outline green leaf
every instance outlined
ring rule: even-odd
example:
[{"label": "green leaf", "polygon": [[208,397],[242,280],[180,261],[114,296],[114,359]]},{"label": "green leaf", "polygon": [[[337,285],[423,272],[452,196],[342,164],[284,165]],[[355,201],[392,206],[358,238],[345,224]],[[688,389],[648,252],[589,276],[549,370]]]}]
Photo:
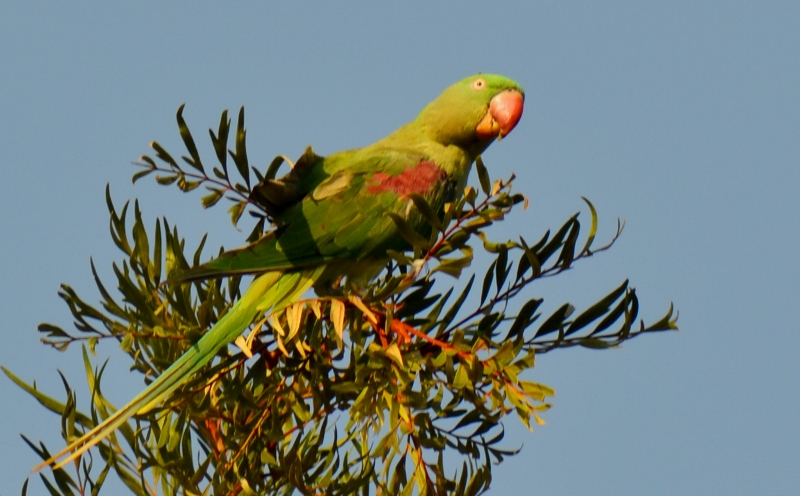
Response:
[{"label": "green leaf", "polygon": [[134,242],[134,255],[132,262],[135,260],[141,267],[148,267],[149,263],[149,243],[147,234],[142,220],[141,213],[137,200],[134,204],[134,211],[135,219],[132,231]]},{"label": "green leaf", "polygon": [[246,130],[244,126],[244,107],[241,107],[238,116],[237,127],[235,139],[235,152],[230,152],[230,153],[241,176],[244,179],[248,189],[250,188],[249,164],[248,163],[246,148]]},{"label": "green leaf", "polygon": [[209,132],[214,149],[219,162],[222,168],[222,171],[214,170],[215,174],[221,179],[227,179],[227,145],[231,121],[228,117],[228,113],[226,109],[221,115],[218,132],[215,136],[213,130],[209,129]]},{"label": "green leaf", "polygon": [[596,210],[592,203],[585,197],[580,197],[586,202],[589,207],[591,216],[591,226],[590,231],[583,249],[581,250],[580,255],[586,255],[591,254],[591,246],[594,240],[597,231],[598,223],[598,218]]},{"label": "green leaf", "polygon": [[498,363],[497,369],[501,370],[511,363],[516,356],[516,353],[514,343],[511,341],[505,341],[498,350],[491,358]]},{"label": "green leaf", "polygon": [[344,382],[342,383],[336,383],[331,386],[331,390],[338,393],[342,394],[349,393],[360,393],[364,387],[354,382]]},{"label": "green leaf", "polygon": [[576,243],[580,230],[580,223],[575,219],[562,247],[557,264],[560,265],[559,269],[563,271],[570,267],[574,259]]},{"label": "green leaf", "polygon": [[140,478],[133,475],[127,470],[123,469],[119,464],[115,463],[115,471],[125,485],[137,496],[150,496],[150,493],[143,488],[141,482]]},{"label": "green leaf", "polygon": [[433,209],[424,197],[415,193],[408,195],[420,213],[433,228],[437,231],[442,232],[443,228],[441,221],[436,214]]},{"label": "green leaf", "polygon": [[[35,385],[30,386],[12,373],[6,368],[0,365],[0,368],[9,378],[13,382],[32,396],[47,409],[60,415],[64,413],[66,405],[44,394],[37,389]],[[90,428],[94,427],[94,422],[85,415],[78,413],[75,420],[84,427]]]},{"label": "green leaf", "polygon": [[290,159],[283,155],[278,155],[272,160],[267,169],[264,179],[269,180],[275,179],[277,172],[282,164],[285,162],[289,164],[291,168],[293,168],[293,164]]},{"label": "green leaf", "polygon": [[224,190],[208,187],[206,188],[212,192],[207,195],[203,196],[201,201],[203,208],[208,208],[216,204],[223,198],[224,194]]},{"label": "green leaf", "polygon": [[596,326],[588,336],[594,336],[601,333],[617,321],[623,314],[627,312],[630,302],[627,293],[620,301],[615,308],[608,313]]},{"label": "green leaf", "polygon": [[59,493],[52,485],[44,476],[43,474],[39,474],[42,481],[45,485],[49,492],[51,496],[63,496],[63,493]]},{"label": "green leaf", "polygon": [[241,201],[233,204],[229,210],[231,214],[231,220],[234,226],[237,226],[240,219],[242,215],[246,209],[248,202],[246,201]]},{"label": "green leaf", "polygon": [[266,222],[266,217],[261,217],[256,224],[250,234],[246,239],[247,243],[253,243],[257,241],[261,238],[264,233]]},{"label": "green leaf", "polygon": [[476,170],[482,190],[488,197],[491,193],[491,181],[487,170],[480,154],[475,161]]},{"label": "green leaf", "polygon": [[538,383],[526,381],[520,381],[520,385],[524,393],[528,396],[538,401],[543,401],[547,397],[552,397],[555,395],[555,391],[551,388],[545,385]]},{"label": "green leaf", "polygon": [[468,203],[474,208],[477,197],[478,192],[474,187],[468,186],[465,191],[464,201]]},{"label": "green leaf", "polygon": [[[145,163],[147,168],[152,169],[156,169],[157,167],[155,161],[150,157],[146,155],[140,156],[140,160]],[[140,164],[135,164],[138,165],[142,165]]]},{"label": "green leaf", "polygon": [[56,326],[49,324],[45,323],[41,323],[37,328],[38,332],[47,333],[51,337],[67,337],[70,335],[62,329]]},{"label": "green leaf", "polygon": [[498,253],[503,250],[516,247],[516,243],[510,241],[501,243],[496,243],[489,241],[484,232],[478,232],[477,235],[483,242],[484,249],[488,252],[493,253]]},{"label": "green leaf", "polygon": [[438,334],[439,334],[445,330],[455,318],[462,306],[467,296],[470,292],[475,279],[474,273],[470,278],[467,284],[461,293],[458,298],[448,310],[444,317],[442,318]]},{"label": "green leaf", "polygon": [[402,253],[394,250],[387,250],[387,255],[395,261],[400,265],[410,265],[414,262]]},{"label": "green leaf", "polygon": [[[386,299],[390,296],[399,292],[397,290],[407,278],[400,276],[396,276],[391,278],[385,283],[383,287],[378,290],[370,299],[374,301],[382,301]],[[400,290],[404,290],[407,286],[403,286]]]},{"label": "green leaf", "polygon": [[166,176],[157,175],[156,180],[159,184],[164,185],[169,185],[173,183],[177,180],[179,176],[177,175],[172,175]]},{"label": "green leaf", "polygon": [[535,335],[534,339],[551,333],[563,327],[564,320],[574,311],[574,307],[567,302],[558,309],[540,326]]},{"label": "green leaf", "polygon": [[409,316],[413,316],[423,311],[438,301],[442,296],[437,294],[431,296],[427,296],[432,286],[432,280],[427,282],[417,283],[417,285],[423,284],[419,288],[406,296],[401,302],[401,307],[397,309],[393,314],[397,317],[404,318]]},{"label": "green leaf", "polygon": [[492,281],[493,281],[494,270],[497,264],[497,260],[495,260],[489,267],[484,277],[480,301],[480,305],[482,306],[486,299],[490,290]]},{"label": "green leaf", "polygon": [[452,385],[454,389],[472,388],[472,384],[469,379],[467,368],[462,363],[457,369]]},{"label": "green leaf", "polygon": [[149,144],[155,151],[158,158],[167,163],[174,168],[179,169],[179,168],[176,162],[172,157],[160,144],[154,141]]},{"label": "green leaf", "polygon": [[609,348],[614,346],[614,343],[609,343],[601,339],[590,337],[582,338],[577,342],[580,346],[592,349],[604,349]]},{"label": "green leaf", "polygon": [[182,157],[185,162],[202,173],[204,173],[203,166],[196,146],[190,131],[182,115],[186,103],[180,105],[176,116],[180,133],[188,152],[191,156],[191,158],[186,157]]},{"label": "green leaf", "polygon": [[201,183],[201,181],[187,181],[185,175],[180,175],[178,181],[178,187],[184,192],[188,192],[193,190],[197,188]]},{"label": "green leaf", "polygon": [[533,248],[540,264],[544,265],[549,258],[562,244],[567,234],[572,227],[573,223],[576,222],[577,214],[569,219],[550,240],[540,249]]},{"label": "green leaf", "polygon": [[458,423],[449,431],[453,432],[461,428],[483,420],[483,411],[476,409],[470,411],[460,419]]},{"label": "green leaf", "polygon": [[452,258],[441,260],[439,264],[431,270],[431,273],[439,271],[439,272],[443,272],[456,278],[459,278],[464,268],[465,268],[471,265],[473,257],[471,249],[466,246],[461,249],[464,256],[456,258]]},{"label": "green leaf", "polygon": [[495,267],[496,283],[497,292],[501,291],[508,275],[508,250],[504,247],[500,249],[498,256],[496,260],[497,262]]},{"label": "green leaf", "polygon": [[542,299],[531,299],[526,302],[520,310],[509,330],[506,339],[511,340],[521,334],[533,321],[531,318],[543,301]]},{"label": "green leaf", "polygon": [[160,219],[156,219],[155,234],[152,263],[148,268],[150,279],[154,282],[156,286],[160,283],[162,263],[162,235]]},{"label": "green leaf", "polygon": [[606,313],[612,304],[626,291],[628,284],[628,280],[625,280],[621,285],[606,296],[576,317],[565,331],[565,336],[568,336],[579,330]]},{"label": "green leaf", "polygon": [[154,172],[155,168],[149,168],[138,172],[133,175],[132,179],[132,183],[134,184],[140,179],[153,172]]},{"label": "green leaf", "polygon": [[415,247],[417,247],[427,251],[429,248],[429,241],[417,233],[407,222],[402,216],[392,212],[388,212],[387,215],[390,216],[402,237],[410,244]]},{"label": "green leaf", "polygon": [[655,323],[647,327],[646,330],[649,331],[674,330],[678,330],[678,327],[676,323],[677,319],[677,314],[675,318],[672,317],[674,310],[673,305],[671,302],[669,309],[666,315],[661,319]]},{"label": "green leaf", "polygon": [[522,237],[520,237],[520,243],[523,250],[523,254],[520,258],[515,281],[519,281],[524,276],[528,269],[532,269],[531,279],[537,279],[541,274],[541,267],[533,249],[530,248]]}]

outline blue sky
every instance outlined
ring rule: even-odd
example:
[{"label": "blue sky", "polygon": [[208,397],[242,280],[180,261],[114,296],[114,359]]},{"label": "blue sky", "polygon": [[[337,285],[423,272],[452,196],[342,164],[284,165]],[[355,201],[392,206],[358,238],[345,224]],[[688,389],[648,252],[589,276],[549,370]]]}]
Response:
[{"label": "blue sky", "polygon": [[[108,183],[117,202],[138,197],[149,225],[163,214],[179,226],[191,245],[209,231],[209,246],[242,244],[246,234],[232,229],[223,210],[201,211],[198,199],[143,181],[132,187],[130,162],[147,152],[151,139],[179,150],[174,114],[179,104],[197,137],[218,122],[220,110],[246,106],[250,160],[264,165],[276,154],[298,155],[311,143],[319,154],[370,144],[410,119],[447,85],[475,72],[497,72],[518,80],[526,90],[526,111],[516,130],[484,156],[494,178],[517,174],[516,188],[531,197],[531,208],[507,221],[496,237],[536,237],[582,208],[581,194],[593,200],[601,216],[599,237],[611,237],[617,216],[627,220],[625,232],[615,248],[533,288],[552,309],[567,300],[584,307],[628,278],[637,289],[644,319],[659,319],[672,300],[680,311],[681,332],[644,337],[610,351],[568,350],[541,357],[530,377],[558,391],[544,426],[531,433],[510,417],[506,439],[523,445],[523,452],[495,468],[492,494],[617,495],[792,494],[800,485],[800,362],[796,358],[800,335],[796,312],[800,286],[800,7],[797,2],[675,2],[409,2],[401,5],[312,3],[270,4],[170,3],[32,2],[0,5],[0,141],[3,193],[0,197],[0,250],[3,279],[0,289],[0,363],[50,393],[61,395],[59,368],[76,384],[83,381],[78,348],[65,355],[39,345],[36,327],[42,321],[68,326],[72,318],[56,295],[59,283],[67,282],[92,301],[91,256],[106,278],[117,255],[109,237],[103,187]],[[15,495],[37,458],[18,437],[21,431],[56,448],[60,421],[3,377],[0,381],[0,493]],[[111,353],[112,400],[121,405],[141,388],[140,377],[129,375],[111,346],[100,348],[101,358]],[[40,483],[30,494],[43,494]]]}]

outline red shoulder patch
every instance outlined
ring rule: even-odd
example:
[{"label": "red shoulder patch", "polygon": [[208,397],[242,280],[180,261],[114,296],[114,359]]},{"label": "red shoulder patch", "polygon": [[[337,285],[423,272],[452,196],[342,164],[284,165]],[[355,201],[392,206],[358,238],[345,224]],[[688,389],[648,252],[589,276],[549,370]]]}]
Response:
[{"label": "red shoulder patch", "polygon": [[377,172],[367,179],[370,183],[367,187],[367,191],[370,193],[393,192],[401,196],[406,196],[413,193],[422,194],[427,193],[433,186],[446,178],[446,174],[432,161],[423,161],[419,162],[416,166],[408,168],[398,175],[392,176],[382,172]]}]

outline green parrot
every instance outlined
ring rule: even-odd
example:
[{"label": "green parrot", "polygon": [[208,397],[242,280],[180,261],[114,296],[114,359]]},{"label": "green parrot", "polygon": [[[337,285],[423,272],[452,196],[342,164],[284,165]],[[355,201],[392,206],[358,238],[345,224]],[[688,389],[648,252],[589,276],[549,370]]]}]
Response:
[{"label": "green parrot", "polygon": [[499,75],[479,74],[464,79],[449,87],[423,109],[414,120],[372,145],[321,157],[308,150],[288,175],[280,180],[265,181],[255,188],[252,199],[266,208],[276,228],[251,245],[229,252],[180,276],[176,281],[182,281],[254,273],[255,278],[236,304],[196,343],[141,393],[111,416],[35,469],[56,463],[57,468],[76,458],[109,435],[134,415],[148,411],[157,406],[229,343],[244,332],[259,314],[279,311],[295,301],[313,285],[318,291],[344,279],[354,287],[363,287],[381,271],[388,261],[387,249],[402,251],[410,248],[387,213],[402,214],[419,233],[430,229],[420,215],[411,215],[409,194],[421,194],[438,213],[464,189],[472,163],[495,140],[507,135],[519,121],[523,110],[524,92],[516,82]]}]

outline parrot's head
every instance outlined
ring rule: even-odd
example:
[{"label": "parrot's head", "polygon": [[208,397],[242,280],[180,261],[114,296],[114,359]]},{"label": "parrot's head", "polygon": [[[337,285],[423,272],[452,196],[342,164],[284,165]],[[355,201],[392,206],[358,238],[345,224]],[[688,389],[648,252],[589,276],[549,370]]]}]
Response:
[{"label": "parrot's head", "polygon": [[447,146],[452,145],[459,146],[475,154],[480,153],[495,139],[500,139],[509,134],[520,120],[524,104],[524,91],[516,82],[503,76],[490,74],[478,74],[461,80],[445,90],[421,112],[417,119],[417,124],[421,126],[426,135]]}]

